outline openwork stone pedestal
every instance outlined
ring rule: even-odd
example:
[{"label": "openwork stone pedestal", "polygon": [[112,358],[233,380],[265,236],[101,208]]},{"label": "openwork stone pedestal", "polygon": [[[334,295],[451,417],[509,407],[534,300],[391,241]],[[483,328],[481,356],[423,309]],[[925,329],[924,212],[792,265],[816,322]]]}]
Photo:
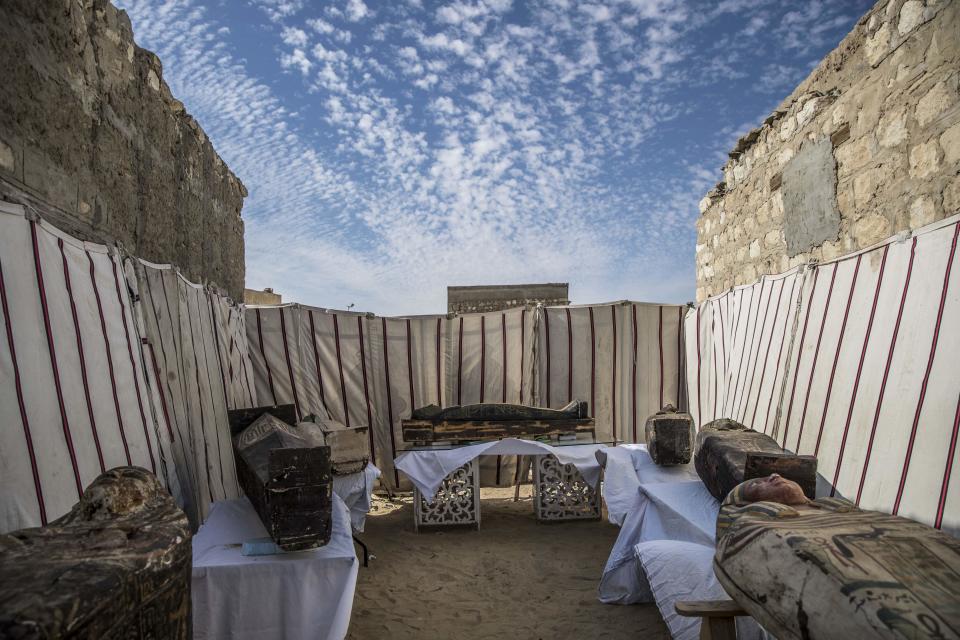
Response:
[{"label": "openwork stone pedestal", "polygon": [[536,455],[534,465],[534,508],[537,521],[555,521],[585,519],[597,519],[601,517],[600,495],[599,486],[591,486],[585,482],[582,476],[575,466],[571,464],[561,465],[554,455]]},{"label": "openwork stone pedestal", "polygon": [[425,526],[475,525],[478,530],[480,525],[480,496],[478,460],[476,458],[452,472],[444,479],[432,501],[427,501],[418,489],[414,488],[414,505],[415,531]]}]

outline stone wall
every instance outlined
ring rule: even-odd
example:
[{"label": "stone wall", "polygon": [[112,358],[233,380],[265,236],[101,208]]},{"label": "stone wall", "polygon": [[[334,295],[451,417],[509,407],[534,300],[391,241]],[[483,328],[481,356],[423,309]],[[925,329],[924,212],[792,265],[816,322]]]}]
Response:
[{"label": "stone wall", "polygon": [[960,3],[955,0],[880,0],[842,41],[760,127],[740,139],[723,169],[725,178],[700,203],[697,252],[697,301],[737,285],[755,282],[760,275],[778,273],[810,260],[826,260],[870,246],[883,238],[956,214],[960,208]]},{"label": "stone wall", "polygon": [[274,292],[270,287],[263,290],[244,289],[244,295],[243,302],[248,305],[277,305],[282,304],[282,295]]},{"label": "stone wall", "polygon": [[540,303],[549,306],[569,305],[569,283],[546,283],[540,284],[457,286],[451,286],[447,288],[448,312],[463,313],[488,312],[520,307]]},{"label": "stone wall", "polygon": [[119,242],[131,253],[151,261],[175,263],[193,281],[214,283],[242,301],[244,274],[243,224],[240,213],[246,190],[216,153],[199,125],[169,92],[158,56],[135,45],[129,18],[105,0],[4,0],[0,5],[0,58],[5,64],[0,90],[0,199],[22,203],[76,236],[100,242]]}]

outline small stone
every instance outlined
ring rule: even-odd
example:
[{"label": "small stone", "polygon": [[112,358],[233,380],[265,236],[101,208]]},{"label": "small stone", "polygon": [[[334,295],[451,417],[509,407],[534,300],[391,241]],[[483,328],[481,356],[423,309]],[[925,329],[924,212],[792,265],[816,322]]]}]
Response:
[{"label": "small stone", "polygon": [[883,216],[876,213],[870,213],[865,215],[855,222],[853,226],[853,236],[855,237],[860,248],[870,246],[889,236],[890,234],[890,222]]},{"label": "small stone", "polygon": [[917,120],[921,127],[925,127],[930,122],[936,118],[956,101],[957,97],[950,92],[947,87],[946,82],[942,81],[938,83],[919,100],[916,107],[915,113]]},{"label": "small stone", "polygon": [[150,69],[148,72],[147,79],[148,84],[154,91],[159,91],[160,87],[160,81],[158,76],[154,70]]},{"label": "small stone", "polygon": [[787,141],[796,131],[796,118],[789,116],[784,118],[779,131],[779,134],[781,141]]},{"label": "small stone", "polygon": [[960,212],[960,175],[956,175],[943,191],[943,206],[948,215],[952,215],[957,212]]},{"label": "small stone", "polygon": [[917,178],[925,178],[936,173],[939,167],[939,147],[936,139],[931,139],[930,141],[916,146],[911,149],[909,157],[910,165],[910,176]]},{"label": "small stone", "polygon": [[908,0],[902,7],[900,11],[900,16],[897,28],[900,35],[904,35],[911,31],[923,21],[924,4],[919,0]]},{"label": "small stone", "polygon": [[933,222],[936,216],[936,209],[935,204],[929,196],[924,195],[914,199],[909,208],[909,223],[910,229],[916,229]]},{"label": "small stone", "polygon": [[872,67],[876,67],[889,50],[890,30],[888,24],[885,23],[880,29],[865,41],[865,54],[868,62]]},{"label": "small stone", "polygon": [[761,252],[760,245],[760,241],[757,239],[750,243],[749,254],[750,258],[756,258],[760,256]]},{"label": "small stone", "polygon": [[946,130],[940,137],[940,146],[943,148],[945,163],[952,164],[960,161],[960,122]]},{"label": "small stone", "polygon": [[898,111],[886,114],[880,119],[878,136],[880,144],[885,147],[892,147],[900,144],[907,139],[906,114],[905,108]]},{"label": "small stone", "polygon": [[695,253],[697,254],[701,253],[702,250],[706,248],[707,244],[696,244],[695,247]]},{"label": "small stone", "polygon": [[818,103],[820,102],[820,98],[812,98],[806,102],[796,116],[798,127],[802,128],[812,119],[816,112]]},{"label": "small stone", "polygon": [[875,168],[861,172],[853,179],[854,202],[855,210],[863,210],[872,199],[881,178],[881,172],[879,168]]},{"label": "small stone", "polygon": [[865,165],[874,158],[873,147],[873,140],[871,135],[867,135],[836,148],[834,152],[838,165],[838,174],[843,175],[851,173],[854,170]]},{"label": "small stone", "polygon": [[705,213],[710,207],[712,203],[711,199],[709,197],[705,197],[699,201],[699,210],[701,214]]},{"label": "small stone", "polygon": [[767,247],[775,247],[781,243],[782,233],[780,230],[772,230],[765,235],[764,241]]},{"label": "small stone", "polygon": [[13,173],[15,170],[15,159],[12,148],[2,141],[0,141],[0,168],[8,172]]}]

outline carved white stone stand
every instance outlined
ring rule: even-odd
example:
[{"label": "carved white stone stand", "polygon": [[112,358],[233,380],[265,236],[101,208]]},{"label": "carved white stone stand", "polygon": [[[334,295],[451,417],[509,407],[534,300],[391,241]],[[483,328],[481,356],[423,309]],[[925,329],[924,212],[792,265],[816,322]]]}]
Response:
[{"label": "carved white stone stand", "polygon": [[588,519],[600,519],[601,513],[599,482],[595,487],[587,484],[575,466],[571,464],[561,465],[554,455],[536,455],[534,465],[534,508],[537,521],[554,521]]},{"label": "carved white stone stand", "polygon": [[480,526],[480,493],[478,460],[474,458],[445,477],[432,501],[427,501],[415,486],[414,491],[414,514],[416,531],[425,526],[475,525],[478,530]]}]

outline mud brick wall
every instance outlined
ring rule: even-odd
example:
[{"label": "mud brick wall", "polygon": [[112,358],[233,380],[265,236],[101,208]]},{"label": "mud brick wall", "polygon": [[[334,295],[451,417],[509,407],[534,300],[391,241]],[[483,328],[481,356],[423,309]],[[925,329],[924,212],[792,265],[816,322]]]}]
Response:
[{"label": "mud brick wall", "polygon": [[0,58],[6,62],[0,87],[0,199],[27,204],[65,230],[86,240],[121,243],[128,252],[151,261],[176,263],[192,281],[214,283],[236,300],[243,300],[244,264],[243,224],[240,213],[246,189],[215,152],[203,130],[170,93],[158,56],[135,45],[129,17],[105,0],[4,0],[0,5]]},{"label": "mud brick wall", "polygon": [[739,140],[723,169],[725,178],[700,203],[697,252],[697,301],[738,285],[754,282],[762,275],[781,272],[812,259],[826,260],[867,247],[885,238],[955,214],[960,208],[960,4],[953,0],[880,0],[796,90],[758,127]]}]

